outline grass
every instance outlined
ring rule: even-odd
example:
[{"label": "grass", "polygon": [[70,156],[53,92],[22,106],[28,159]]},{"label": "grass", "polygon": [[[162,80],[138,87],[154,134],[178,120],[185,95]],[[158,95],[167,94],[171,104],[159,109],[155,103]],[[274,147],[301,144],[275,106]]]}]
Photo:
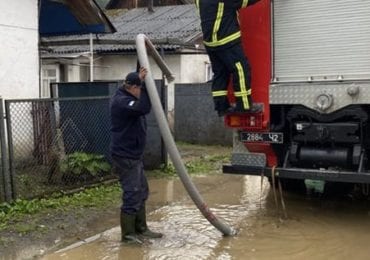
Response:
[{"label": "grass", "polygon": [[[185,167],[188,173],[192,175],[201,175],[206,174],[208,175],[218,173],[221,168],[222,164],[229,161],[229,157],[226,155],[214,155],[210,156],[205,156],[194,159],[184,162]],[[174,165],[170,162],[166,165],[162,165],[159,169],[148,172],[148,175],[155,177],[172,177],[177,175],[176,170]]]},{"label": "grass", "polygon": [[113,202],[119,198],[121,193],[120,186],[117,184],[107,186],[101,186],[89,189],[67,196],[63,196],[59,193],[53,194],[50,198],[44,199],[23,200],[19,199],[12,203],[4,203],[0,204],[0,230],[4,230],[13,224],[16,231],[20,233],[26,233],[31,231],[43,229],[44,227],[37,226],[32,223],[20,223],[24,217],[37,214],[38,213],[52,209],[64,210],[76,208],[97,207],[103,207],[109,203]]}]

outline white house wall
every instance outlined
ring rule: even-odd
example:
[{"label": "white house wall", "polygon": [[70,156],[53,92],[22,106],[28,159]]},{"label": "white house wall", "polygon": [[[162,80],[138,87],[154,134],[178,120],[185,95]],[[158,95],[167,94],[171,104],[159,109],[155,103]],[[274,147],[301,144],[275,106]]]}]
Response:
[{"label": "white house wall", "polygon": [[29,98],[38,97],[39,93],[39,76],[38,31],[38,7],[37,0],[12,0],[10,1],[0,0],[0,7],[1,12],[0,19],[0,95],[4,98]]},{"label": "white house wall", "polygon": [[[0,7],[1,12],[0,19],[0,94],[3,99],[12,99],[35,98],[39,97],[39,74],[38,29],[38,0],[0,0]],[[15,132],[20,128],[22,129],[21,133],[13,132],[14,156],[17,158],[32,155],[32,149],[31,148],[33,140],[31,109],[29,105],[22,106],[22,114],[12,114],[12,128]]]},{"label": "white house wall", "polygon": [[[169,125],[173,130],[174,112],[174,84],[179,83],[204,83],[206,80],[206,65],[209,61],[207,54],[173,54],[171,55],[165,55],[164,60],[176,78],[173,82],[168,84],[167,93],[167,104]],[[125,54],[126,55],[94,55],[94,80],[123,80],[128,73],[136,70],[137,62],[137,56],[133,54],[129,55]],[[79,57],[81,58],[71,60],[76,65],[66,65],[66,81],[73,82],[86,81],[87,79],[82,76],[81,71],[88,69],[89,61],[84,57]],[[151,57],[149,58],[151,69],[154,79],[162,79],[162,72]],[[56,61],[50,60],[43,60],[44,65],[51,64]]]},{"label": "white house wall", "polygon": [[[95,74],[94,77],[97,80],[122,80],[128,73],[136,70],[137,59],[137,55],[105,55],[98,59],[97,59],[95,63],[96,67],[94,71]],[[174,74],[175,74],[176,80],[179,80],[180,64],[180,59],[178,55],[169,55],[164,58],[166,62],[171,69]],[[159,68],[151,57],[148,58],[150,63],[153,76],[156,79],[161,79],[162,74]]]},{"label": "white house wall", "polygon": [[80,80],[81,67],[79,66],[79,62],[77,61],[73,61],[73,64],[66,65],[67,75],[66,80],[69,82],[79,82]]},{"label": "white house wall", "polygon": [[[206,81],[206,65],[209,61],[207,54],[172,54],[170,55],[165,55],[164,60],[171,70],[175,77],[175,81],[168,85],[168,110],[171,111],[174,109],[174,83],[202,83]],[[128,73],[136,70],[137,62],[137,55],[94,55],[94,80],[123,80]],[[75,65],[67,65],[67,82],[75,82],[88,80],[81,75],[81,70],[89,70],[89,62],[87,58],[80,57],[82,58],[72,60]],[[162,79],[162,72],[156,64],[154,60],[149,56],[149,61],[154,79]],[[45,60],[43,64],[49,64],[54,62]]]},{"label": "white house wall", "polygon": [[[136,70],[137,56],[133,55],[112,55],[110,56],[103,56],[95,62],[96,67],[94,71],[95,74],[94,77],[97,80],[123,80],[128,73]],[[181,61],[180,55],[169,55],[164,57],[165,61],[171,70],[175,77],[175,82],[181,82]],[[151,57],[149,57],[149,61],[151,66],[151,69],[154,79],[162,79],[162,72]],[[168,109],[169,111],[173,110],[174,106],[174,91],[173,84],[169,84],[168,89]]]},{"label": "white house wall", "polygon": [[207,55],[205,54],[187,54],[185,55],[181,55],[181,72],[180,77],[181,81],[178,83],[203,83],[207,81],[206,78],[206,64],[209,63],[209,59]]},{"label": "white house wall", "polygon": [[[171,70],[175,77],[175,81],[168,86],[168,110],[171,111],[174,107],[174,83],[198,83],[205,82],[206,68],[206,63],[209,62],[208,56],[204,54],[190,54],[182,55],[176,54],[174,55],[168,55],[164,56],[164,60]],[[97,80],[121,80],[130,72],[136,70],[137,56],[135,55],[112,55],[108,56],[103,56],[96,60],[94,72],[95,73],[94,78]],[[162,72],[151,57],[149,57],[152,73],[155,79],[162,79]]]}]

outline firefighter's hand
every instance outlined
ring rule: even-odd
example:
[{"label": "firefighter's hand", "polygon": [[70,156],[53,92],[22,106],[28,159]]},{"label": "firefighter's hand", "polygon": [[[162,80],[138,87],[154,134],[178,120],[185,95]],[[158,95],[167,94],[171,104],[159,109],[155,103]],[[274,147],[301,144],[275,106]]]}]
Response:
[{"label": "firefighter's hand", "polygon": [[139,76],[142,82],[143,81],[144,81],[145,78],[147,74],[147,69],[143,67],[140,67],[139,72]]}]

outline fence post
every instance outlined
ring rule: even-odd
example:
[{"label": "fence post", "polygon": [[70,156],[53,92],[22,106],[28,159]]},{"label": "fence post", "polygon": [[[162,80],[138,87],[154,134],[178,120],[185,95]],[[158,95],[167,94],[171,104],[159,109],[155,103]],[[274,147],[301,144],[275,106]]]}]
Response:
[{"label": "fence post", "polygon": [[15,200],[17,196],[16,193],[16,189],[14,181],[14,159],[13,142],[12,129],[10,111],[10,104],[9,100],[5,100],[5,111],[6,117],[5,115],[6,121],[7,135],[8,145],[9,165],[8,169],[9,177],[8,184],[9,182],[9,188],[11,192],[11,200]]},{"label": "fence post", "polygon": [[13,198],[12,197],[12,187],[10,174],[9,169],[8,159],[6,145],[5,122],[3,103],[3,99],[0,95],[0,135],[1,157],[1,165],[2,165],[1,169],[3,177],[4,182],[5,201],[7,202],[11,202]]}]

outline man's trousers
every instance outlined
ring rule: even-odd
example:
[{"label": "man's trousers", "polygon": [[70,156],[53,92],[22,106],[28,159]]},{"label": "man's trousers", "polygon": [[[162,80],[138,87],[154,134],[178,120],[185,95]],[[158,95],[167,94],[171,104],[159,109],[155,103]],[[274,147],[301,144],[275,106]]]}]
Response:
[{"label": "man's trousers", "polygon": [[135,214],[141,209],[148,197],[149,191],[148,184],[144,171],[143,164],[142,160],[138,160],[130,159],[112,155],[113,165],[117,174],[118,174],[122,190],[123,190],[121,212],[131,215]]}]

